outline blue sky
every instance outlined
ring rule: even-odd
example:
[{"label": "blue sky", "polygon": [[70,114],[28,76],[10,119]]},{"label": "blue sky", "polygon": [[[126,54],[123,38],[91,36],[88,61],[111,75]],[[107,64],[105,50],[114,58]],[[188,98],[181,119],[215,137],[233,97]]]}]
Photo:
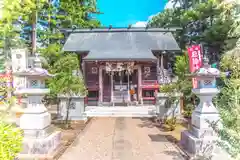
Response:
[{"label": "blue sky", "polygon": [[112,0],[114,1],[106,0],[97,0],[97,6],[100,11],[104,13],[104,14],[98,16],[98,18],[101,22],[103,26],[109,26],[110,24],[114,27],[126,27],[130,24],[132,24],[133,25],[137,23],[141,25],[148,20],[149,17],[163,10],[166,3],[166,0]]}]

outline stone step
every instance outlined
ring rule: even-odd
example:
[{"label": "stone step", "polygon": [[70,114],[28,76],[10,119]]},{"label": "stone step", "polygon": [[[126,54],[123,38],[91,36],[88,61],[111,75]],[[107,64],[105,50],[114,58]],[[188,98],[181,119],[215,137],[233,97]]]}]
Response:
[{"label": "stone step", "polygon": [[151,117],[155,115],[156,115],[156,111],[154,107],[145,107],[147,108],[141,107],[91,107],[87,107],[85,113],[87,116],[92,117],[102,117],[106,116],[117,117]]},{"label": "stone step", "polygon": [[143,113],[123,113],[111,112],[105,113],[107,112],[103,113],[105,112],[94,112],[96,113],[92,112],[90,112],[85,114],[89,117],[151,117],[155,116],[155,114]]}]

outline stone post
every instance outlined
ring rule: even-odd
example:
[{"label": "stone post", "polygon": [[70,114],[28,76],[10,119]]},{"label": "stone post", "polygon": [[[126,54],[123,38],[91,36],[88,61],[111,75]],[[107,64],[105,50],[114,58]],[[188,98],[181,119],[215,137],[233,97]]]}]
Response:
[{"label": "stone post", "polygon": [[168,95],[164,93],[158,93],[156,99],[156,112],[159,118],[162,119],[166,117],[167,118],[172,118],[170,117],[174,114],[175,117],[180,118],[181,114],[181,110],[180,101],[181,94],[177,94],[173,95],[176,100],[175,102],[169,105],[168,104],[167,102],[169,98],[169,95]]},{"label": "stone post", "polygon": [[[87,119],[87,118],[84,112],[85,112],[84,96],[71,96],[71,100],[69,108],[69,120],[82,120],[86,121]],[[59,119],[61,120],[65,120],[66,118],[67,113],[68,101],[69,97],[63,95],[58,97],[60,99],[59,114]]]}]

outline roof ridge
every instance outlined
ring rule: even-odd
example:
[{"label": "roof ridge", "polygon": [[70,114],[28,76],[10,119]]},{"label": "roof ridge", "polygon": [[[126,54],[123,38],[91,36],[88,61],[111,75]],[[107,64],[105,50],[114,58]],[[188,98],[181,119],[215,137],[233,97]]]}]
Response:
[{"label": "roof ridge", "polygon": [[181,29],[180,27],[162,28],[150,28],[140,27],[124,28],[117,27],[115,28],[94,28],[90,29],[92,28],[80,29],[71,29],[67,28],[65,29],[61,29],[61,31],[66,32],[81,33],[85,33],[102,32],[174,32],[178,30],[182,30]]}]

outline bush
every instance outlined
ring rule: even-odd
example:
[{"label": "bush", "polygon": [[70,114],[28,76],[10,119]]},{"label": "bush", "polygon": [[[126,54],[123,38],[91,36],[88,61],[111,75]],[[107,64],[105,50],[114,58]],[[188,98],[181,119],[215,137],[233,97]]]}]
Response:
[{"label": "bush", "polygon": [[194,105],[192,104],[188,104],[188,106],[187,104],[185,108],[184,106],[183,116],[186,118],[191,118],[192,113],[194,109]]},{"label": "bush", "polygon": [[165,127],[169,130],[171,131],[175,130],[177,122],[177,118],[175,117],[170,118],[166,119],[165,123]]},{"label": "bush", "polygon": [[14,160],[14,159],[19,152],[21,151],[22,145],[22,140],[23,136],[22,135],[22,131],[16,127],[12,125],[10,125],[1,121],[0,124],[0,159],[3,160]]}]

